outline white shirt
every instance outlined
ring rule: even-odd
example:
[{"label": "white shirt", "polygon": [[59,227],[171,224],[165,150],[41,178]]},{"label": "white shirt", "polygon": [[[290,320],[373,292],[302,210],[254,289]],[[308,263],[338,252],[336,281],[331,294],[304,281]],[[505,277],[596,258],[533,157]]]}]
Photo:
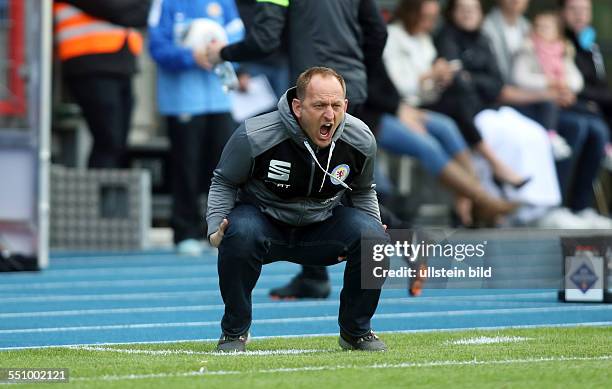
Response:
[{"label": "white shirt", "polygon": [[521,48],[525,38],[520,26],[517,22],[513,25],[508,25],[505,19],[501,26],[505,41],[509,51],[512,55],[516,54]]},{"label": "white shirt", "polygon": [[422,90],[419,81],[420,77],[425,73],[430,71],[433,63],[437,56],[437,52],[434,46],[432,38],[427,34],[410,35],[403,27],[402,23],[396,22],[388,26],[388,40],[383,55],[385,66],[391,80],[394,84],[403,99],[413,106],[418,106],[424,103],[433,102],[438,98],[436,90]]}]

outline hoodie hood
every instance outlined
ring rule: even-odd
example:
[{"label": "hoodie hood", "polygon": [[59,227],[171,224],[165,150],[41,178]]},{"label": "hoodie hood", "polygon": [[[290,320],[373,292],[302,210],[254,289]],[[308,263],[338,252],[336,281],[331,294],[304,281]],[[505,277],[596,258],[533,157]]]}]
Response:
[{"label": "hoodie hood", "polygon": [[[297,98],[296,91],[296,87],[292,87],[286,91],[280,99],[277,106],[280,117],[283,124],[291,139],[304,148],[304,141],[306,141],[312,146],[316,148],[316,146],[310,139],[300,126],[296,117],[292,110],[291,105],[292,99]],[[341,136],[344,130],[347,115],[346,114],[336,130],[332,138],[332,142],[336,142]]]}]

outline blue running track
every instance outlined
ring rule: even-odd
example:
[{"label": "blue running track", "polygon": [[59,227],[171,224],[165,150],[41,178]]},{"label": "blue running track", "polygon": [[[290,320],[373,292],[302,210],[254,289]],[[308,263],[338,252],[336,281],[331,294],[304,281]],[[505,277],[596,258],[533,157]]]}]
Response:
[{"label": "blue running track", "polygon": [[[216,256],[210,253],[201,258],[178,257],[167,250],[124,254],[79,254],[55,253],[47,270],[41,272],[0,274],[0,349],[64,345],[217,339],[220,333],[219,320],[224,310],[218,289]],[[569,325],[612,325],[612,304],[571,304],[557,302],[555,290],[426,290],[420,298],[409,298],[405,290],[384,290],[373,324],[375,331],[406,331],[463,329],[520,326]],[[254,321],[251,331],[254,336],[293,336],[337,333],[338,296],[342,281],[343,264],[329,268],[334,291],[328,300],[281,302],[271,301],[267,295],[269,288],[285,283],[297,272],[298,265],[279,262],[265,266],[253,295]]]}]

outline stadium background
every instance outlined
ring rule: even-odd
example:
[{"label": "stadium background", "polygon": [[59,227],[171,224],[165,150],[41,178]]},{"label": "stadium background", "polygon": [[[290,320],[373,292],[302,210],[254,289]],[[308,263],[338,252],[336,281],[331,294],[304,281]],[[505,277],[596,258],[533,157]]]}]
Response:
[{"label": "stadium background", "polygon": [[[153,195],[151,207],[154,227],[167,227],[170,209],[169,183],[167,178],[168,152],[168,141],[165,134],[164,121],[160,119],[156,110],[155,79],[155,65],[145,50],[140,59],[140,72],[135,79],[135,93],[137,98],[129,140],[131,166],[147,168],[151,172]],[[54,145],[52,161],[57,164],[70,167],[82,167],[86,166],[89,137],[80,116],[76,105],[71,103],[69,95],[63,90],[58,74],[58,67],[55,63],[53,90]],[[402,182],[398,186],[403,195],[407,195],[413,205],[403,210],[405,215],[413,217],[420,211],[414,208],[425,200],[435,203],[426,213],[435,216],[421,218],[422,223],[445,224],[448,207],[439,205],[448,203],[449,197],[444,195],[444,191],[435,190],[409,194],[409,189],[402,190]],[[612,63],[612,3],[605,0],[594,0],[594,23],[601,38],[602,50],[608,63]],[[412,166],[410,170],[414,176],[415,182],[425,182],[427,187],[438,188],[437,182],[427,177],[416,167]],[[537,0],[530,3],[529,13],[548,7],[555,7],[557,0]],[[392,13],[397,0],[378,0],[380,7],[389,18]],[[485,9],[489,9],[495,0],[484,0]]]}]

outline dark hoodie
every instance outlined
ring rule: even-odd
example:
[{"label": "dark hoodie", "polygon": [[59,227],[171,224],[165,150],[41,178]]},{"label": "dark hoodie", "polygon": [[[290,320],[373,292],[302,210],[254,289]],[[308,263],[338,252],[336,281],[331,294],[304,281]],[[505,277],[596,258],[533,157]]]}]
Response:
[{"label": "dark hoodie", "polygon": [[321,150],[312,143],[301,128],[292,112],[290,103],[295,95],[295,88],[291,88],[279,101],[277,111],[250,119],[238,128],[225,147],[215,172],[209,192],[207,216],[208,236],[217,230],[223,218],[227,217],[238,201],[255,205],[265,214],[282,223],[293,226],[302,226],[323,221],[331,217],[333,208],[340,206],[340,199],[346,191],[354,206],[380,221],[379,211],[375,189],[373,174],[376,151],[376,145],[373,135],[364,123],[351,115],[347,114],[334,133],[331,146]]},{"label": "dark hoodie", "polygon": [[247,61],[260,59],[281,48],[284,40],[287,46],[290,65],[290,81],[296,81],[300,73],[313,66],[324,66],[332,68],[343,76],[347,85],[347,94],[351,104],[363,104],[367,95],[366,65],[371,58],[381,57],[387,36],[386,27],[379,11],[375,0],[280,0],[270,1],[258,0],[252,23],[247,35],[243,41],[227,46],[221,51],[221,57],[228,61]]}]

